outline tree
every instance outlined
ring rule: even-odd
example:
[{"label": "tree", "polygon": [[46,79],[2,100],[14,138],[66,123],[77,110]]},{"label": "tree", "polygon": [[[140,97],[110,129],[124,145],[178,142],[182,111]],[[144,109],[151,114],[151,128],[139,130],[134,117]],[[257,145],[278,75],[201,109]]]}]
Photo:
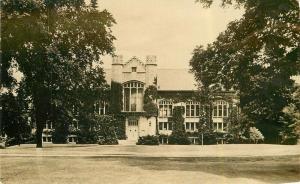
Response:
[{"label": "tree", "polygon": [[211,114],[209,109],[211,109],[207,106],[204,106],[205,110],[204,108],[203,111],[200,111],[199,120],[198,132],[201,134],[201,143],[203,146],[204,142],[204,135],[212,132],[211,125],[212,122],[210,114]]},{"label": "tree", "polygon": [[[105,10],[101,12],[85,4],[84,0],[48,1],[31,1],[27,0],[23,1],[17,0],[12,1],[6,0],[1,2],[2,29],[1,32],[2,37],[1,44],[3,50],[2,55],[1,73],[7,87],[11,81],[12,83],[10,68],[17,68],[23,75],[23,81],[30,97],[36,123],[36,133],[37,147],[42,147],[42,133],[45,122],[49,120],[55,120],[55,116],[53,116],[53,109],[61,109],[64,115],[72,117],[72,108],[75,106],[90,106],[92,99],[96,95],[88,96],[92,93],[94,94],[103,88],[105,82],[102,68],[98,66],[101,64],[100,57],[104,54],[111,54],[114,49],[112,42],[114,38],[111,33],[110,28],[115,22],[110,13]],[[97,78],[93,77],[95,74]]]},{"label": "tree", "polygon": [[172,133],[169,137],[169,144],[181,144],[185,145],[187,144],[191,144],[190,140],[189,140],[185,131],[184,120],[183,116],[185,111],[185,108],[182,106],[175,106],[173,110],[173,114],[171,119],[173,130],[172,128]]},{"label": "tree", "polygon": [[233,136],[232,137],[234,143],[242,143],[246,141],[247,142],[250,136],[249,137],[249,133],[250,127],[254,127],[254,123],[249,120],[245,114],[239,113],[237,108],[232,108],[231,111],[226,119],[224,119],[225,122],[228,126],[228,133]]},{"label": "tree", "polygon": [[23,104],[24,106],[23,100],[20,99],[20,95],[16,96],[10,91],[1,94],[1,114],[0,137],[7,135],[5,136],[7,136],[9,140],[13,140],[13,144],[18,144],[22,143],[23,139],[29,136],[31,131],[30,127],[27,121],[29,115],[24,112],[25,107],[24,109]]},{"label": "tree", "polygon": [[295,102],[289,105],[283,109],[283,114],[280,118],[280,120],[283,125],[283,126],[280,132],[281,138],[281,144],[297,144],[298,140],[300,136],[300,87],[298,86],[297,85],[297,90],[295,91],[294,96]]},{"label": "tree", "polygon": [[157,90],[156,86],[150,85],[150,86],[146,88],[144,96],[144,103],[143,108],[145,112],[145,116],[148,118],[152,117],[156,117],[157,118],[158,113],[158,109],[156,104],[155,102],[158,96],[157,94]]},{"label": "tree", "polygon": [[[292,101],[292,94],[294,90],[294,82],[290,77],[299,74],[300,65],[298,56],[299,50],[299,42],[300,36],[298,26],[299,7],[296,0],[281,0],[277,1],[271,0],[258,1],[246,0],[222,0],[222,6],[231,5],[233,4],[244,9],[245,13],[241,19],[230,22],[227,28],[224,32],[220,33],[217,39],[206,47],[200,46],[195,49],[190,64],[197,80],[205,87],[215,86],[216,89],[236,89],[240,98],[240,106],[242,111],[250,120],[255,122],[257,127],[262,131],[265,136],[267,142],[276,142],[280,130],[282,126],[278,118],[282,115],[282,109]],[[197,0],[208,7],[212,4],[213,0]]]}]

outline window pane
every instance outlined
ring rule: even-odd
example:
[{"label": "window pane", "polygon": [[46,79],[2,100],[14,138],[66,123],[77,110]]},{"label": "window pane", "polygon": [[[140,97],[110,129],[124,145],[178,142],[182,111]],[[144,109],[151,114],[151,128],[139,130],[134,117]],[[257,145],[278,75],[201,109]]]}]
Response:
[{"label": "window pane", "polygon": [[218,116],[221,117],[222,115],[222,105],[218,105]]},{"label": "window pane", "polygon": [[172,105],[167,106],[169,107],[169,116],[172,116]]},{"label": "window pane", "polygon": [[168,130],[168,126],[167,128],[168,124],[166,121],[164,124],[164,130]]},{"label": "window pane", "polygon": [[131,111],[136,111],[137,99],[137,89],[136,88],[132,88],[131,91],[130,103]]},{"label": "window pane", "polygon": [[191,116],[195,116],[195,106],[193,105],[191,105]]},{"label": "window pane", "polygon": [[223,105],[223,116],[225,116],[226,118],[227,114],[227,105]]},{"label": "window pane", "polygon": [[172,130],[173,128],[172,123],[169,123],[169,130]]},{"label": "window pane", "polygon": [[130,89],[129,88],[125,88],[124,91],[124,99],[125,97],[124,101],[124,105],[125,109],[123,110],[128,111],[129,111],[130,101]]},{"label": "window pane", "polygon": [[200,114],[200,105],[196,105],[196,116],[199,116]]},{"label": "window pane", "polygon": [[159,105],[159,116],[162,117],[163,117],[163,105]]},{"label": "window pane", "polygon": [[190,105],[187,105],[186,108],[186,116],[190,116]]},{"label": "window pane", "polygon": [[218,130],[222,130],[222,123],[218,123]]},{"label": "window pane", "polygon": [[189,130],[190,128],[190,123],[186,123],[186,130]]},{"label": "window pane", "polygon": [[163,130],[163,122],[159,122],[159,130]]},{"label": "window pane", "polygon": [[217,107],[218,106],[214,105],[213,110],[213,116],[216,117],[217,115]]},{"label": "window pane", "polygon": [[194,130],[194,123],[191,123],[191,130]]},{"label": "window pane", "polygon": [[213,129],[216,130],[217,130],[217,123],[213,123]]}]

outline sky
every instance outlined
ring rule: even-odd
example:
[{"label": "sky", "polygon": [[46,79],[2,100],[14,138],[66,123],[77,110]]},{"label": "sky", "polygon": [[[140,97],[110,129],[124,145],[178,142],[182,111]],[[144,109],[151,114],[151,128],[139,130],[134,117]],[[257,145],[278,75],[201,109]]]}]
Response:
[{"label": "sky", "polygon": [[[243,10],[230,7],[224,9],[220,7],[220,4],[215,4],[210,8],[206,9],[199,3],[195,3],[195,0],[99,0],[98,5],[100,10],[107,9],[114,17],[117,23],[112,28],[113,34],[117,39],[114,43],[116,50],[115,54],[123,56],[125,62],[135,55],[144,62],[146,55],[157,55],[157,63],[160,68],[189,68],[189,62],[192,56],[193,49],[198,45],[206,45],[213,42],[220,32],[224,31],[229,22],[240,18],[243,14]],[[110,55],[103,58],[104,68],[110,68],[112,59]]]}]

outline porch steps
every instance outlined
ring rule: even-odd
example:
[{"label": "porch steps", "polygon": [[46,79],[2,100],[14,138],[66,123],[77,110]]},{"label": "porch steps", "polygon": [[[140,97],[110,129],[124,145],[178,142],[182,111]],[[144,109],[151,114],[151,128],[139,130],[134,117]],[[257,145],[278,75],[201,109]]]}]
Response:
[{"label": "porch steps", "polygon": [[136,145],[136,142],[138,141],[134,140],[118,140],[119,145]]}]

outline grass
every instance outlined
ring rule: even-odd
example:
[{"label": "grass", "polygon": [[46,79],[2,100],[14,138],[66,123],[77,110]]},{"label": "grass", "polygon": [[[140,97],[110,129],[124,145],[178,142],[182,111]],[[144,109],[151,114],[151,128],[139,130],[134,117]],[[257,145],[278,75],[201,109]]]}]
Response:
[{"label": "grass", "polygon": [[[186,151],[186,147],[177,146],[155,147],[125,146],[95,146],[92,145],[84,147],[61,147],[51,146],[41,151],[38,151],[40,155],[9,155],[9,153],[36,152],[34,148],[26,147],[7,149],[0,159],[0,180],[5,184],[21,184],[67,183],[78,184],[85,183],[89,184],[110,183],[123,183],[127,184],[132,183],[152,184],[201,183],[283,183],[300,181],[300,155],[256,156],[236,156],[226,155],[215,157],[213,155],[208,157],[204,156],[182,157],[173,157],[159,156],[156,152],[168,150],[172,151],[176,150],[178,153]],[[115,156],[106,156],[94,154],[84,156],[80,155],[86,152],[99,152],[106,153],[107,149],[111,153],[115,153]],[[142,155],[116,155],[125,153],[124,150],[130,152],[135,150]],[[59,153],[67,155],[54,156],[50,154],[59,150],[64,150]],[[143,154],[150,150],[157,156],[153,157]],[[196,150],[200,148],[191,146],[188,151]],[[290,147],[279,147],[286,150],[295,149]],[[256,151],[264,152],[259,145]],[[231,146],[226,146],[221,150],[231,149]],[[236,145],[236,151],[242,146]],[[221,147],[211,148],[207,147],[207,149],[218,149]]]}]

